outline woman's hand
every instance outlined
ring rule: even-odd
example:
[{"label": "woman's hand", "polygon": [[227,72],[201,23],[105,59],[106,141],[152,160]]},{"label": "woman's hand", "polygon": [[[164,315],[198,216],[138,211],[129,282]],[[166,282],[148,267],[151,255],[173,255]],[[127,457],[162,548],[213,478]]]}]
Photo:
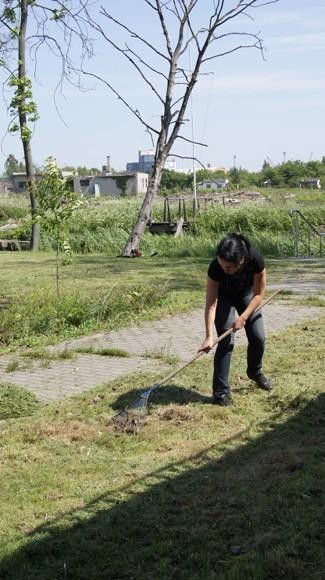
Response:
[{"label": "woman's hand", "polygon": [[205,339],[202,344],[198,350],[198,352],[203,352],[207,353],[212,349],[214,341],[212,337],[210,338],[205,338]]},{"label": "woman's hand", "polygon": [[246,321],[245,319],[240,316],[234,321],[232,327],[234,331],[236,331],[240,330],[245,327]]}]

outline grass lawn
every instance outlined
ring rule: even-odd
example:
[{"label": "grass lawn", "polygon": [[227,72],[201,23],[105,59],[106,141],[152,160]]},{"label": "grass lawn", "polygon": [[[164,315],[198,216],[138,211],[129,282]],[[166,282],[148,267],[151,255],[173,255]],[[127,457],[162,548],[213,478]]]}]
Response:
[{"label": "grass lawn", "polygon": [[[264,370],[273,377],[276,387],[270,394],[256,389],[245,377],[245,351],[237,346],[232,369],[234,408],[224,409],[210,405],[211,357],[201,359],[151,396],[149,416],[137,434],[128,434],[111,421],[112,415],[158,379],[152,374],[138,374],[112,382],[75,398],[53,405],[42,406],[27,391],[0,384],[0,580],[53,580],[59,578],[106,580],[162,580],[177,579],[202,580],[321,579],[324,572],[324,524],[325,375],[324,358],[325,316],[315,323],[298,326],[269,339]],[[55,292],[55,261],[52,254],[8,253],[0,253],[0,352],[28,347],[43,347],[64,338],[127,325],[132,321],[154,318],[203,306],[208,258],[164,258],[157,256],[131,260],[97,255],[74,256],[71,265],[62,267],[61,296]],[[318,281],[325,263],[268,260],[268,282],[284,284],[292,280]],[[288,293],[276,298],[299,304],[307,299]],[[324,305],[324,296],[310,297],[307,302]]]},{"label": "grass lawn", "polygon": [[[40,347],[67,337],[80,336],[102,329],[110,329],[125,326],[137,320],[159,318],[165,315],[186,311],[203,306],[207,269],[209,258],[192,257],[182,258],[145,257],[138,259],[115,258],[98,255],[74,256],[71,264],[61,268],[60,296],[56,294],[55,259],[52,254],[11,253],[1,252],[0,257],[0,305],[2,309],[0,321],[0,353],[22,347]],[[293,279],[312,281],[318,280],[324,266],[323,261],[306,262],[268,260],[268,279],[270,283],[284,283]],[[323,299],[310,298],[314,303],[323,304]],[[302,302],[302,298],[290,297],[291,301]],[[287,301],[291,290],[284,297]]]},{"label": "grass lawn", "polygon": [[0,309],[8,297],[10,302],[3,310],[3,315],[0,321],[0,351],[12,350],[21,346],[40,346],[70,336],[84,335],[99,329],[110,329],[124,326],[139,319],[158,318],[165,314],[189,310],[202,304],[208,259],[189,258],[185,260],[162,258],[125,259],[121,258],[109,258],[103,255],[81,256],[73,256],[72,265],[62,266],[61,290],[59,298],[56,292],[55,271],[55,260],[51,254],[38,254],[22,253],[0,253]]},{"label": "grass lawn", "polygon": [[141,389],[153,383],[158,378],[151,374],[140,374],[116,381],[59,404],[35,407],[33,416],[2,421],[0,440],[0,577],[9,580],[53,580],[58,578],[112,580],[184,579],[189,580],[256,580],[285,578],[289,580],[322,579],[325,568],[324,488],[325,470],[325,365],[324,360],[325,316],[316,322],[299,326],[269,338],[265,360],[265,370],[274,379],[275,389],[269,393],[256,389],[245,377],[245,350],[236,346],[232,370],[234,407],[224,409],[210,404],[211,356],[201,359],[151,396],[147,421],[136,435],[118,429],[110,419],[118,409],[137,397]]}]

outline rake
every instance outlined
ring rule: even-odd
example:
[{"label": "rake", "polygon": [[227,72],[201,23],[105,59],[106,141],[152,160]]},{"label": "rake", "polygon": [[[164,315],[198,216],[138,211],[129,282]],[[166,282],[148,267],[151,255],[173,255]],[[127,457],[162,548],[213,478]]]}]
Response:
[{"label": "rake", "polygon": [[[141,417],[147,411],[148,401],[151,394],[153,392],[172,379],[177,374],[183,370],[203,355],[207,353],[200,351],[187,362],[163,378],[161,381],[154,384],[149,388],[142,392],[140,396],[112,417],[113,420],[125,425],[129,419],[135,426],[138,421],[141,421]],[[214,342],[212,348],[213,348],[227,336],[233,332],[232,326],[218,337]],[[254,311],[257,312],[265,306],[278,294],[282,291],[282,288],[277,290]]]}]

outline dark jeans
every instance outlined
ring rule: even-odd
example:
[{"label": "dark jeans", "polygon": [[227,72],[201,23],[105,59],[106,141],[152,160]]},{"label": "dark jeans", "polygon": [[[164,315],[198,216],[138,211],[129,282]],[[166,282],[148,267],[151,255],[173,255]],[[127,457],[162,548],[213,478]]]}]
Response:
[{"label": "dark jeans", "polygon": [[[253,377],[257,375],[261,372],[265,341],[264,325],[261,311],[251,314],[246,323],[245,328],[248,341],[247,356],[247,375]],[[234,333],[232,333],[218,343],[214,359],[213,391],[214,395],[219,395],[223,393],[230,394],[229,375],[232,353],[234,345]],[[232,298],[228,296],[219,296],[217,305],[215,325],[218,336],[230,328],[235,318],[235,309],[239,315],[244,311],[254,295],[250,294],[249,295]]]}]

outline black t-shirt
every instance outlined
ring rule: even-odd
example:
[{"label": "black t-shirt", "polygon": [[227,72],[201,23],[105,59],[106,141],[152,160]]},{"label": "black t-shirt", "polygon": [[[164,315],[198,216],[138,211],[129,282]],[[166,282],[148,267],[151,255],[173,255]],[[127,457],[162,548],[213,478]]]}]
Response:
[{"label": "black t-shirt", "polygon": [[218,262],[216,256],[211,262],[208,269],[208,276],[213,280],[219,283],[219,294],[229,294],[234,297],[236,296],[249,294],[253,287],[253,277],[255,273],[260,273],[264,270],[265,266],[264,258],[262,256],[253,246],[249,246],[249,254],[245,259],[242,267],[240,271],[233,275],[227,274],[223,271]]}]

